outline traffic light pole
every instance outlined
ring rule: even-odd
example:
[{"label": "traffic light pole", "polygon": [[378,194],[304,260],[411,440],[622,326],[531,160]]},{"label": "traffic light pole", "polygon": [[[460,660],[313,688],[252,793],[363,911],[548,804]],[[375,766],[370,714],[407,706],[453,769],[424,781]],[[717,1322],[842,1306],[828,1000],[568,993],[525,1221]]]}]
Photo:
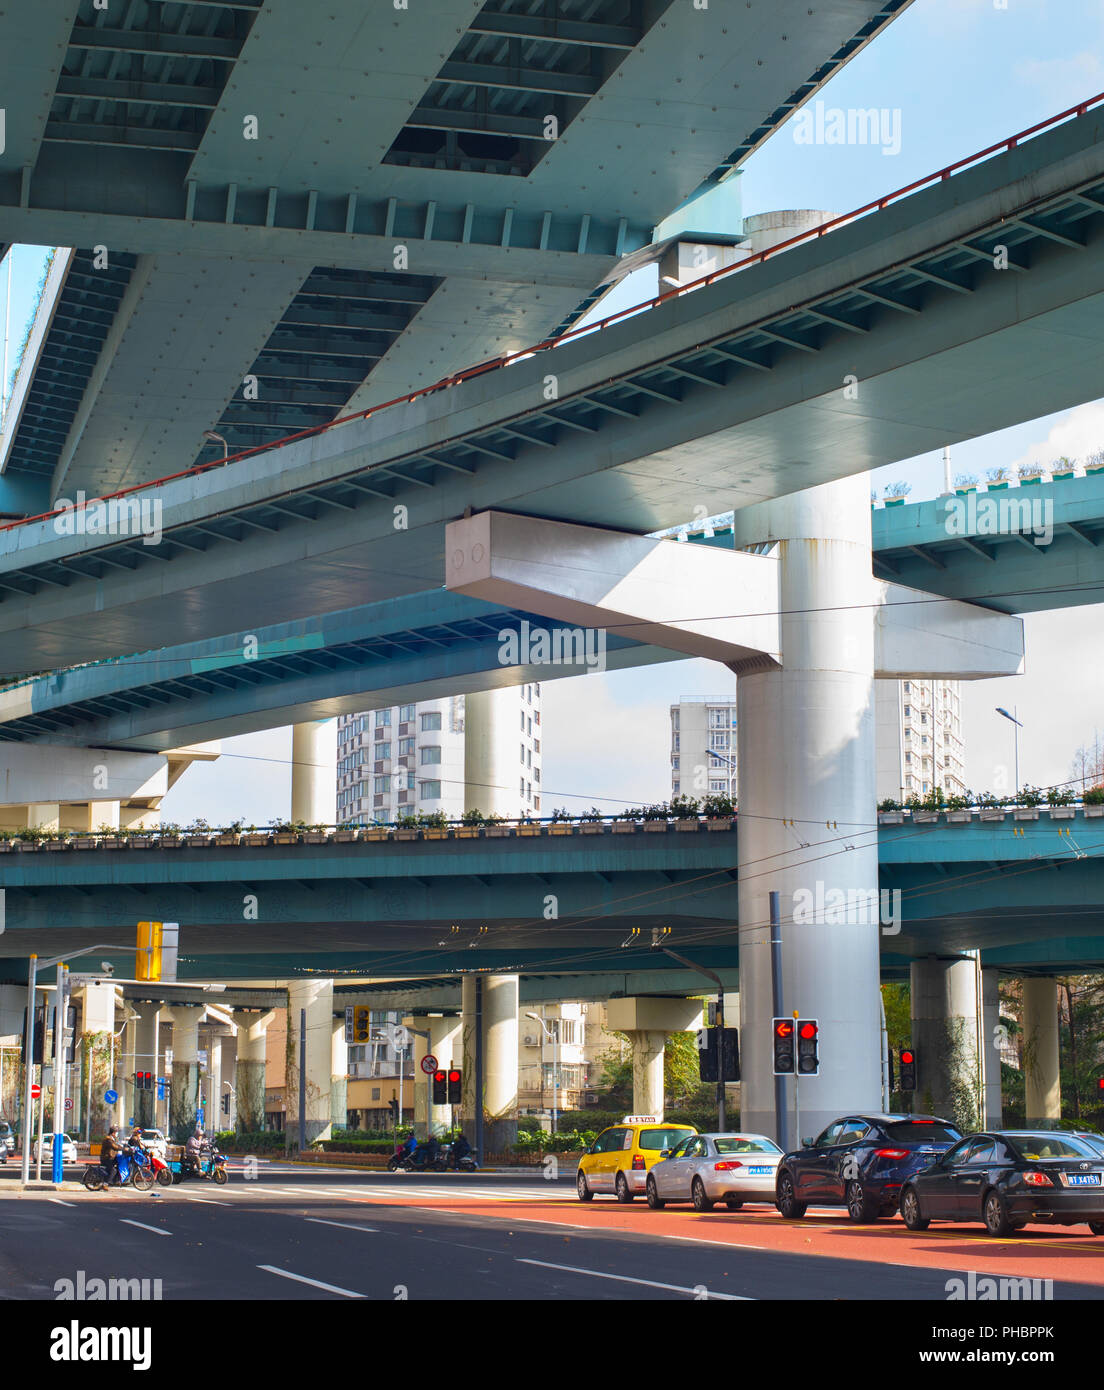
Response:
[{"label": "traffic light pole", "polygon": [[24,1087],[21,1165],[21,1180],[24,1187],[29,1181],[30,1133],[31,1126],[32,1104],[31,1094],[34,1066],[34,1016],[36,997],[37,955],[31,954],[29,962],[28,985],[28,1001],[26,1013],[25,1045],[26,1053]]},{"label": "traffic light pole", "polygon": [[[773,1017],[782,1018],[782,948],[780,914],[780,895],[776,889],[769,892],[769,908],[771,932],[771,972]],[[774,1078],[774,1094],[777,1142],[784,1152],[789,1150],[786,1140],[784,1076],[776,1074]],[[796,1095],[796,1073],[795,1069],[795,1099]]]}]

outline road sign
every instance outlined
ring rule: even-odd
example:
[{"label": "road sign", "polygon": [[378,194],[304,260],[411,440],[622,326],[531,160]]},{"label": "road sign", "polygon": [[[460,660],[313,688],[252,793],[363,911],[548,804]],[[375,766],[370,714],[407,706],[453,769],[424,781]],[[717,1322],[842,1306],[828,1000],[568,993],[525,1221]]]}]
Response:
[{"label": "road sign", "polygon": [[432,1054],[427,1054],[422,1060],[420,1064],[421,1070],[427,1075],[431,1075],[438,1069],[438,1059]]},{"label": "road sign", "polygon": [[72,1097],[65,1097],[64,1108],[67,1111],[71,1111],[73,1108],[73,1101]]},{"label": "road sign", "polygon": [[110,1106],[116,1104],[118,1100],[118,1095],[116,1091],[112,1090],[107,1090],[104,1094],[104,1103]]},{"label": "road sign", "polygon": [[39,1099],[41,1095],[41,1087],[36,1083],[31,1086],[31,1098],[35,1100]]},{"label": "road sign", "polygon": [[408,1045],[410,1038],[409,1030],[404,1025],[393,1025],[390,1029],[390,1036],[392,1044],[396,1049],[401,1049]]}]

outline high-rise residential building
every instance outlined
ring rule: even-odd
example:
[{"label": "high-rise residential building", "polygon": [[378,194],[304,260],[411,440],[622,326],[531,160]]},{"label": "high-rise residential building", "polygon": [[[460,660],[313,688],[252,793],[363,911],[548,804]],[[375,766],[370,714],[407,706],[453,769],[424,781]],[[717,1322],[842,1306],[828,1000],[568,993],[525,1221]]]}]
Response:
[{"label": "high-rise residential building", "polygon": [[721,794],[736,798],[738,781],[736,763],[736,703],[734,699],[688,699],[671,706],[671,795],[695,798]]},{"label": "high-rise residential building", "polygon": [[466,697],[462,695],[389,707],[337,718],[337,820],[342,823],[393,822],[406,815],[442,812],[450,819],[459,818],[467,808],[509,816],[541,813],[541,741],[540,684],[533,683]]},{"label": "high-rise residential building", "polygon": [[[878,802],[888,798],[905,800],[914,795],[922,798],[938,786],[948,797],[965,792],[960,683],[946,679],[923,680],[913,679],[904,681],[875,680],[876,792]],[[737,800],[736,732],[737,706],[734,697],[685,700],[671,706],[671,796],[701,797],[712,794],[726,794]]]},{"label": "high-rise residential building", "polygon": [[923,797],[938,788],[946,795],[961,795],[966,791],[959,682],[938,678],[875,682],[877,799],[907,800],[911,796]]}]

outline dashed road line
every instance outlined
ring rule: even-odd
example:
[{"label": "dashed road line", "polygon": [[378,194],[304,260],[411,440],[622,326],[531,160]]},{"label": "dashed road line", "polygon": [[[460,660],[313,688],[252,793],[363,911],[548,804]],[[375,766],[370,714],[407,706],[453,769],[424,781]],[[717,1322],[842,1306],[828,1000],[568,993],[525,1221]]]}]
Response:
[{"label": "dashed road line", "polygon": [[158,1227],[155,1227],[136,1221],[125,1218],[121,1218],[121,1223],[131,1225],[162,1236],[169,1236],[173,1233]]},{"label": "dashed road line", "polygon": [[287,1271],[274,1266],[261,1264],[257,1268],[275,1275],[345,1297],[359,1299],[366,1297],[364,1294],[349,1290]]},{"label": "dashed road line", "polygon": [[649,1287],[664,1290],[699,1296],[704,1300],[745,1301],[756,1301],[747,1296],[727,1294],[708,1290],[705,1286],[682,1286],[576,1267],[551,1263],[527,1258],[518,1258],[517,1262],[538,1267]]},{"label": "dashed road line", "polygon": [[375,1233],[379,1229],[353,1223],[348,1223],[308,1217],[304,1219],[312,1224],[319,1224],[353,1230],[363,1232]]}]

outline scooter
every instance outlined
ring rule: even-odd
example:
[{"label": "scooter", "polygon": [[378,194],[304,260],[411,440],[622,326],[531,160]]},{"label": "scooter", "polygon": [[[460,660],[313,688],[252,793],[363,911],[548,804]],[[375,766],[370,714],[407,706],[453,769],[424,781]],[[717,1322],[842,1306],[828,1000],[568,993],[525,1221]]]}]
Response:
[{"label": "scooter", "polygon": [[141,1191],[148,1191],[153,1185],[154,1177],[149,1155],[143,1149],[124,1146],[119,1154],[116,1171],[109,1176],[108,1171],[101,1164],[89,1164],[82,1176],[83,1185],[90,1191],[98,1191],[110,1186],[123,1186],[130,1185]]},{"label": "scooter", "polygon": [[173,1173],[171,1168],[155,1151],[150,1150],[148,1154],[150,1165],[154,1173],[156,1182],[163,1186],[170,1186],[173,1182]]},{"label": "scooter", "polygon": [[171,1165],[171,1180],[177,1184],[188,1178],[202,1178],[210,1180],[220,1185],[224,1185],[228,1179],[225,1156],[213,1147],[209,1146],[201,1152],[197,1165],[193,1168],[186,1166],[183,1160],[174,1160]]}]

